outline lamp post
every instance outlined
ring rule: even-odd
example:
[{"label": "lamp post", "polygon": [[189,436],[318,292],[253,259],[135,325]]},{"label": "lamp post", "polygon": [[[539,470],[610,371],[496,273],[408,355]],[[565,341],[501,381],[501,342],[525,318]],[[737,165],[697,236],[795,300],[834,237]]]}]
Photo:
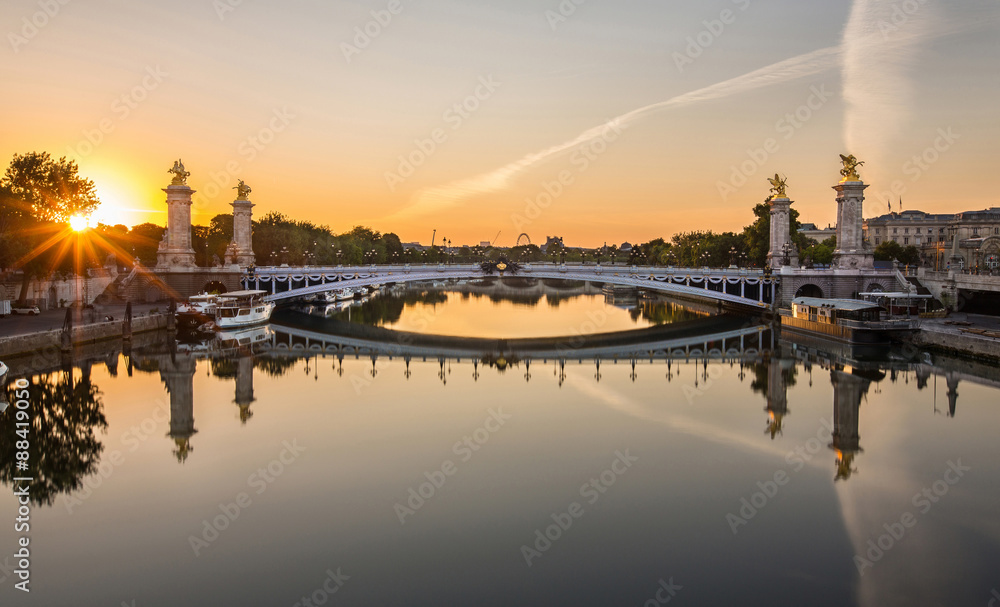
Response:
[{"label": "lamp post", "polygon": [[736,263],[737,253],[735,246],[731,246],[729,253],[730,253],[730,267],[733,268],[737,267]]}]

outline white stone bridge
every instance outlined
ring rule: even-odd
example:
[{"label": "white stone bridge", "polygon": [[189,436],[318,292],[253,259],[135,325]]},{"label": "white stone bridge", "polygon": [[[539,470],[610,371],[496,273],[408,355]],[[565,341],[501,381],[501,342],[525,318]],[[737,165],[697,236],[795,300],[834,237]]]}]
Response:
[{"label": "white stone bridge", "polygon": [[[778,276],[765,276],[761,270],[657,267],[641,266],[612,266],[573,264],[531,263],[524,266],[515,274],[506,273],[502,276],[524,279],[555,279],[594,282],[711,300],[758,309],[769,309],[777,294]],[[395,265],[316,267],[257,267],[252,275],[244,275],[241,282],[247,288],[269,291],[268,300],[278,302],[294,300],[329,291],[382,284],[425,281],[474,280],[502,275],[484,273],[478,264],[435,265]]]}]

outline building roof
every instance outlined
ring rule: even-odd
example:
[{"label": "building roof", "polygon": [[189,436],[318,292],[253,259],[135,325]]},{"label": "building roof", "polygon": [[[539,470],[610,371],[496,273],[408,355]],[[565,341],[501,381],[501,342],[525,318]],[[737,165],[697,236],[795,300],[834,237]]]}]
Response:
[{"label": "building roof", "polygon": [[880,308],[880,306],[872,302],[848,299],[836,299],[805,297],[798,297],[793,300],[793,304],[805,305],[815,307],[833,308],[833,309],[853,311]]},{"label": "building roof", "polygon": [[953,221],[957,216],[957,214],[932,214],[917,210],[906,210],[902,212],[892,212],[868,219],[865,221]]}]

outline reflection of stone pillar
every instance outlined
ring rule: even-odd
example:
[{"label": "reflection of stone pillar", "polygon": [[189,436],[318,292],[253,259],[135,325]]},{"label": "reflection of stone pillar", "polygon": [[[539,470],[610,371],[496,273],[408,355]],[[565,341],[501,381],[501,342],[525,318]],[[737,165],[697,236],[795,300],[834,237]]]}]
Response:
[{"label": "reflection of stone pillar", "polygon": [[231,203],[234,209],[233,216],[233,238],[226,252],[226,263],[246,267],[254,264],[255,260],[252,248],[252,209],[254,205],[250,200],[238,198]]},{"label": "reflection of stone pillar", "polygon": [[769,199],[770,213],[770,250],[767,256],[767,263],[769,267],[777,269],[784,265],[785,245],[788,245],[789,263],[793,268],[798,266],[798,253],[797,248],[792,241],[790,231],[791,226],[790,207],[792,201],[786,197]]},{"label": "reflection of stone pillar", "polygon": [[863,211],[864,191],[868,186],[859,180],[857,181],[844,181],[833,187],[837,192],[837,200],[838,206],[836,240],[837,247],[834,253],[834,267],[842,269],[871,269],[874,263],[873,254],[865,245],[863,238]]},{"label": "reflection of stone pillar", "polygon": [[252,415],[249,407],[255,400],[253,388],[253,374],[254,368],[252,356],[245,356],[238,359],[237,364],[235,399],[235,403],[240,407],[240,419],[245,424]]},{"label": "reflection of stone pillar", "polygon": [[157,254],[157,269],[187,268],[195,266],[195,253],[192,246],[191,235],[191,198],[195,191],[185,184],[172,184],[163,190],[167,193],[167,210],[168,216],[166,233],[160,243]]},{"label": "reflection of stone pillar", "polygon": [[787,399],[787,385],[785,379],[785,373],[795,365],[794,360],[781,360],[773,356],[768,363],[767,413],[769,417],[767,433],[774,439],[776,435],[782,431],[782,425],[783,417],[788,414]]},{"label": "reflection of stone pillar", "polygon": [[194,428],[193,405],[193,379],[196,368],[196,362],[191,356],[178,356],[174,359],[166,358],[161,364],[160,371],[161,379],[165,384],[170,397],[170,429],[168,436],[174,439],[177,448],[173,453],[182,464],[193,449],[190,445],[190,437],[198,431]]},{"label": "reflection of stone pillar", "polygon": [[831,374],[831,380],[834,387],[834,419],[833,442],[829,446],[837,452],[837,467],[836,480],[848,479],[854,471],[851,466],[855,454],[861,452],[859,430],[859,411],[862,397],[866,394],[870,384],[870,380],[843,371],[833,370]]},{"label": "reflection of stone pillar", "polygon": [[946,378],[948,389],[947,395],[949,404],[949,416],[954,418],[956,410],[958,393],[957,388],[959,383],[959,379],[957,375],[953,373],[948,373]]}]

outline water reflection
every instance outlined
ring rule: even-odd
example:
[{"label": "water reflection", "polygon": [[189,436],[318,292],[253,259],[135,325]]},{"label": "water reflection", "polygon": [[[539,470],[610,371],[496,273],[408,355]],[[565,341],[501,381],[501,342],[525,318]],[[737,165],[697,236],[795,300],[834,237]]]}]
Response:
[{"label": "water reflection", "polygon": [[[144,505],[139,495],[191,491],[187,499],[142,521],[143,532],[121,535],[129,561],[152,555],[159,568],[200,579],[202,585],[166,590],[174,602],[221,603],[238,588],[267,597],[271,604],[293,604],[302,591],[301,571],[350,563],[360,594],[339,596],[344,604],[555,604],[563,595],[574,604],[640,604],[648,597],[644,579],[675,574],[694,604],[717,604],[735,598],[716,578],[723,569],[749,604],[894,604],[893,596],[949,602],[948,583],[927,572],[941,565],[930,554],[961,562],[988,563],[997,553],[996,541],[962,539],[990,528],[989,505],[996,500],[996,449],[978,429],[997,419],[984,404],[1000,385],[1000,371],[992,366],[911,352],[857,350],[793,341],[752,320],[716,314],[611,334],[594,333],[519,339],[454,337],[397,331],[297,312],[270,326],[182,344],[154,336],[127,351],[95,352],[66,372],[55,362],[11,361],[15,374],[30,378],[42,411],[31,432],[39,439],[37,505],[52,506],[56,495],[78,495],[117,446],[114,423],[114,400],[107,404],[98,383],[112,392],[130,377],[163,387],[170,415],[149,439],[149,460],[135,455],[128,487],[104,503],[98,490],[69,526],[82,539],[63,542],[70,555],[89,550],[116,569],[120,546],[88,534],[86,524],[107,524]],[[391,505],[442,458],[441,448],[470,430],[453,418],[497,402],[515,409],[517,422],[445,492],[400,531]],[[529,572],[518,558],[517,544],[573,493],[578,475],[594,474],[608,451],[632,445],[642,466],[566,536],[566,550],[556,549]],[[192,562],[185,537],[242,487],[249,472],[275,456],[265,441],[299,436],[308,455],[202,558]],[[928,515],[891,555],[861,576],[851,562],[938,472],[936,457],[951,450],[971,461],[977,475]],[[724,520],[754,484],[807,457],[809,464],[736,536]],[[278,560],[266,585],[243,577],[263,537]],[[15,473],[9,414],[0,416],[2,481],[8,487]],[[79,603],[78,587],[52,581],[50,605]],[[113,598],[91,588],[84,604],[114,604]],[[48,529],[63,523],[61,508],[45,509]],[[156,583],[135,570],[136,597]],[[432,575],[427,588],[411,583],[416,575]],[[987,573],[967,573],[957,574],[981,583]],[[468,589],[452,577],[477,577]],[[777,586],[786,594],[759,601]],[[394,586],[406,586],[416,597],[399,595]],[[959,390],[963,391],[963,415],[957,415]],[[891,407],[890,394],[905,402]]]}]

